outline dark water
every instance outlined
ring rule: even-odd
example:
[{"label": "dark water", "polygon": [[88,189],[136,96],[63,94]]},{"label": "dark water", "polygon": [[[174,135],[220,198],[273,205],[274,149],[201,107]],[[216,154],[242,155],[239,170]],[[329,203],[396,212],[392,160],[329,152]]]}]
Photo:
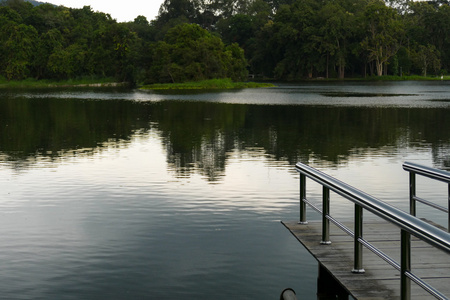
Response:
[{"label": "dark water", "polygon": [[[0,91],[0,257],[0,298],[10,299],[277,299],[284,288],[292,287],[306,299],[316,299],[317,264],[278,221],[298,219],[298,177],[293,167],[298,160],[307,163],[407,211],[408,175],[401,167],[402,162],[411,161],[450,171],[450,85],[445,82],[421,83],[403,82],[399,83],[381,83],[284,85],[270,89],[216,92],[157,93],[115,89],[88,89]],[[419,179],[419,194],[445,206],[447,186]],[[418,214],[445,225],[447,216],[420,206]],[[351,205],[338,199],[332,203],[332,211],[343,218],[350,213]],[[319,198],[320,188],[312,185],[309,192]],[[312,212],[307,216],[313,220],[320,217]]]}]

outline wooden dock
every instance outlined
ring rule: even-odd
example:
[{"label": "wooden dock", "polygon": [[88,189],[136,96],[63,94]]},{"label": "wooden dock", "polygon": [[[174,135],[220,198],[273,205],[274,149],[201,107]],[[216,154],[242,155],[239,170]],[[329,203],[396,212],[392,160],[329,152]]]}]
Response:
[{"label": "wooden dock", "polygon": [[[373,253],[369,250],[364,248],[363,253],[363,262],[364,274],[355,274],[351,272],[353,267],[353,256],[354,242],[352,238],[334,225],[330,225],[330,245],[321,245],[322,221],[311,221],[305,225],[301,225],[295,222],[281,222],[303,245],[317,260],[322,268],[326,270],[350,295],[359,300],[394,299],[400,299],[400,272]],[[431,285],[450,299],[450,255],[425,243],[413,237],[411,243],[411,252],[412,272]],[[396,261],[400,263],[400,228],[381,220],[372,221],[366,220],[364,224],[364,238]],[[411,299],[436,299],[414,283],[411,283]],[[353,228],[352,222],[343,224],[349,228]]]}]

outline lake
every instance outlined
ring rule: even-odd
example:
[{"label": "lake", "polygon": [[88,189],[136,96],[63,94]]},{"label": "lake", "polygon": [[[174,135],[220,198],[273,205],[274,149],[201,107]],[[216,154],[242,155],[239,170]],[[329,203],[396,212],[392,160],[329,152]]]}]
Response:
[{"label": "lake", "polygon": [[[298,175],[293,167],[299,161],[308,164],[404,210],[408,210],[408,175],[400,164],[409,161],[450,171],[450,84],[445,82],[317,83],[281,84],[274,88],[225,91],[153,92],[117,88],[75,89],[0,90],[0,260],[0,294],[7,299],[277,299],[284,288],[291,287],[306,299],[316,299],[317,262],[279,222],[298,219]],[[447,186],[418,177],[418,195],[447,207]],[[353,206],[331,194],[331,212],[345,219],[351,215]],[[445,226],[448,218],[443,213],[418,205],[418,214]],[[308,182],[308,198],[320,200],[321,187]],[[319,220],[320,216],[309,210],[307,218]]]}]

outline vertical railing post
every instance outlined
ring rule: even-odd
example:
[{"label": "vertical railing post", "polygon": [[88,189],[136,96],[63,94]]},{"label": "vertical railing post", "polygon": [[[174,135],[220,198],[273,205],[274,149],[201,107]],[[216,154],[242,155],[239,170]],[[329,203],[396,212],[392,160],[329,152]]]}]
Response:
[{"label": "vertical railing post", "polygon": [[448,211],[448,223],[447,230],[450,234],[450,182],[448,185],[448,207],[447,205]]},{"label": "vertical railing post", "polygon": [[411,283],[410,279],[406,276],[406,272],[411,272],[411,238],[410,233],[404,230],[401,230],[401,271],[401,275],[400,273],[401,279],[401,300],[409,300],[411,297]]},{"label": "vertical railing post", "polygon": [[358,240],[363,237],[363,208],[359,205],[355,203],[355,207],[354,236],[354,267],[352,271],[354,273],[365,273],[363,266],[363,245]]},{"label": "vertical railing post", "polygon": [[416,177],[414,172],[410,171],[409,174],[409,179],[410,187],[409,185],[410,199],[410,214],[414,216],[416,216],[416,202],[414,198],[415,198],[416,194]]},{"label": "vertical railing post", "polygon": [[326,245],[327,245],[331,244],[330,237],[330,222],[328,218],[326,217],[329,215],[330,211],[330,189],[324,186],[322,188],[322,239],[321,244]]},{"label": "vertical railing post", "polygon": [[306,216],[306,204],[304,200],[305,198],[306,200],[306,175],[302,173],[300,173],[300,219],[298,223],[301,224],[308,224]]}]

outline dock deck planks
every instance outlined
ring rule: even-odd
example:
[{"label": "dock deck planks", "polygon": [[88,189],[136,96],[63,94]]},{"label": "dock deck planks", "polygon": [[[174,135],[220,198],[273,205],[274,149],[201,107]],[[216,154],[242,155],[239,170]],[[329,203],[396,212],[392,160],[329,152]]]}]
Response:
[{"label": "dock deck planks", "polygon": [[[311,221],[305,225],[301,225],[296,221],[282,223],[304,246],[317,260],[356,300],[400,299],[400,272],[366,248],[363,252],[363,262],[364,274],[355,274],[351,272],[353,265],[353,239],[334,225],[330,224],[330,235],[331,245],[320,245],[322,221]],[[450,255],[417,239],[412,237],[411,245],[412,249],[411,258],[412,272],[430,284],[446,296],[450,298]],[[365,222],[363,232],[364,238],[396,261],[400,263],[400,229],[393,225],[381,220]],[[411,299],[436,299],[414,283],[411,283]],[[353,228],[353,223],[346,223],[346,227]]]}]

